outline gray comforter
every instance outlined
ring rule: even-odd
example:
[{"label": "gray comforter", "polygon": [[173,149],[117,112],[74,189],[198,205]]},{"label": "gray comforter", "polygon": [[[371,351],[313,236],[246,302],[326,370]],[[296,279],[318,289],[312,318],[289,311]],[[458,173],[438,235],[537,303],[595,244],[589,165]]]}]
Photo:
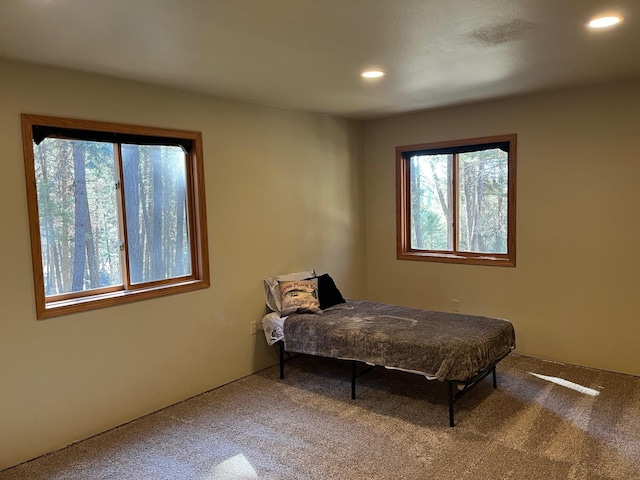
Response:
[{"label": "gray comforter", "polygon": [[346,304],[337,305],[326,310],[321,314],[292,314],[284,321],[284,342],[286,351],[336,358],[349,359],[422,374],[443,381],[449,380],[466,381],[515,348],[515,334],[512,324],[505,320],[484,317],[433,311],[350,299]]}]

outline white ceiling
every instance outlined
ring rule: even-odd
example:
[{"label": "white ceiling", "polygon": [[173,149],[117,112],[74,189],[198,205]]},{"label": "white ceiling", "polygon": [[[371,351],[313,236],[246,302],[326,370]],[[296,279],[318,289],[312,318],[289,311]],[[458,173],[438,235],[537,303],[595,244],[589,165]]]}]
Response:
[{"label": "white ceiling", "polygon": [[[640,0],[0,0],[0,57],[64,67],[270,105],[355,118],[373,118],[396,113],[605,82],[640,78]],[[619,27],[590,32],[584,25],[591,16],[615,11],[626,18]],[[382,79],[364,80],[359,73],[374,67],[388,72]]]}]

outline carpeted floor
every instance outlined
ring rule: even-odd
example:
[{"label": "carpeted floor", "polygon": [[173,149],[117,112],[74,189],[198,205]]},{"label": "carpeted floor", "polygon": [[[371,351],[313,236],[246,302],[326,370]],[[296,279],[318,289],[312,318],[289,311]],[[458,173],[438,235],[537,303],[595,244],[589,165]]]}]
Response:
[{"label": "carpeted floor", "polygon": [[25,464],[0,472],[0,480],[27,479],[207,480],[216,479],[518,479],[640,479],[640,378],[510,355],[498,365],[498,390],[492,390],[490,376],[456,404],[456,428],[448,427],[446,385],[401,372],[376,369],[358,380],[358,400],[350,400],[350,363],[325,359],[299,356],[287,363],[287,379],[279,380],[276,366]]}]

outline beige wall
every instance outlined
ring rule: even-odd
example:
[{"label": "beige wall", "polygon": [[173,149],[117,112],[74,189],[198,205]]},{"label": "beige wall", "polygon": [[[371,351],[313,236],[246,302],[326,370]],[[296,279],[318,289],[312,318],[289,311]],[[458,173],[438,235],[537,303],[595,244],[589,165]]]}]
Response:
[{"label": "beige wall", "polygon": [[[275,356],[262,337],[249,335],[249,323],[264,314],[262,277],[312,267],[332,273],[344,295],[449,311],[453,297],[460,300],[462,312],[507,317],[516,325],[519,353],[555,360],[640,375],[640,324],[635,302],[640,256],[635,250],[640,240],[638,181],[640,170],[636,146],[640,122],[640,82],[633,82],[547,94],[366,122],[363,133],[357,124],[338,119],[214,98],[97,76],[0,61],[0,141],[3,147],[0,198],[3,231],[0,241],[0,469],[63,446],[275,363]],[[203,131],[212,286],[206,290],[40,321],[35,316],[19,114],[23,112]],[[518,133],[517,268],[506,268],[398,261],[395,257],[395,188],[394,147],[400,145],[501,134]]]},{"label": "beige wall", "polygon": [[[638,152],[640,133],[640,82],[629,82],[401,116],[369,122],[365,125],[365,146],[368,296],[374,300],[450,311],[453,297],[460,300],[462,312],[509,318],[516,328],[519,353],[569,363],[640,375],[640,313],[638,299],[640,263],[640,164]],[[517,132],[517,268],[507,268],[404,261],[396,260],[394,150],[395,146]]]},{"label": "beige wall", "polygon": [[[0,62],[0,142],[2,146],[0,266],[0,470],[238,378],[274,363],[276,357],[262,337],[249,335],[249,322],[264,315],[263,277],[315,267],[320,272],[330,272],[346,296],[365,296],[364,194],[361,132],[356,124],[334,118],[236,102],[89,75],[8,62]],[[210,289],[41,321],[36,321],[19,114],[23,112],[203,131],[210,258],[212,285]]]}]

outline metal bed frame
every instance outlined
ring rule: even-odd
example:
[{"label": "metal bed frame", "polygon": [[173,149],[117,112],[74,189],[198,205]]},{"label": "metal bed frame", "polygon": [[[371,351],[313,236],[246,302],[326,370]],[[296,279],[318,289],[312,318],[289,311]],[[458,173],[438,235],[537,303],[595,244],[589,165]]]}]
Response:
[{"label": "metal bed frame", "polygon": [[[492,373],[493,388],[497,389],[496,365],[511,352],[508,352],[493,362],[486,368],[467,381],[447,380],[448,386],[448,396],[449,426],[454,428],[454,404],[466,393],[488,375]],[[352,364],[351,387],[351,399],[356,400],[356,380],[377,366],[367,364],[367,368],[358,372],[358,363],[364,363],[355,360],[351,360]],[[284,379],[284,362],[292,358],[291,352],[285,351],[284,342],[285,341],[281,340],[277,342],[279,346],[279,359],[280,379]],[[287,357],[285,360],[285,353]]]}]

